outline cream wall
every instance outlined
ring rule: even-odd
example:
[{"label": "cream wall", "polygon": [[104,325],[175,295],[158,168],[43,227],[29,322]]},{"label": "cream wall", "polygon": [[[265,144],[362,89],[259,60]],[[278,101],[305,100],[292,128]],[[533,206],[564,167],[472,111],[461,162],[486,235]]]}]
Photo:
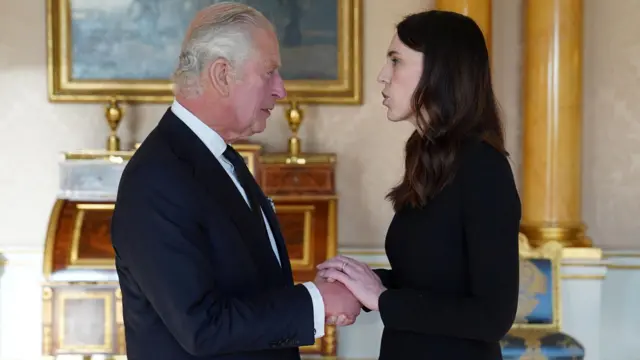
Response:
[{"label": "cream wall", "polygon": [[[45,1],[15,1],[1,0],[0,5],[0,157],[5,172],[0,174],[0,247],[40,247],[43,243],[46,225],[57,187],[57,154],[62,151],[103,147],[107,132],[102,104],[50,104],[47,99],[45,27]],[[637,241],[640,186],[640,56],[640,28],[634,14],[640,13],[640,3],[634,0],[609,1],[585,0],[585,24],[584,187],[584,218],[596,245],[606,248],[623,249],[640,248]],[[395,24],[404,14],[431,6],[432,1],[418,0],[389,1],[383,0],[364,0],[364,106],[325,106],[308,108],[301,133],[304,149],[309,151],[336,152],[339,158],[337,184],[341,199],[339,211],[339,239],[341,246],[378,247],[383,243],[385,231],[392,214],[383,194],[400,178],[402,170],[403,143],[411,129],[405,125],[386,122],[380,100],[380,88],[375,79]],[[495,87],[505,115],[508,148],[512,153],[517,174],[520,162],[520,132],[521,0],[494,0],[493,58]],[[165,105],[146,105],[128,109],[120,132],[124,142],[128,144],[142,139],[154,126],[165,109]],[[254,139],[265,144],[268,150],[285,150],[288,131],[281,111],[275,111],[268,130]]]}]

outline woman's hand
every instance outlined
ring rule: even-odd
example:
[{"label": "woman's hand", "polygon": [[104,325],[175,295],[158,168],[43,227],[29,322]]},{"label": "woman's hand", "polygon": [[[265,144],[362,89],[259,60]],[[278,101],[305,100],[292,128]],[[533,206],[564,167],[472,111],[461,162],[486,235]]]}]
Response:
[{"label": "woman's hand", "polygon": [[368,265],[346,256],[338,255],[317,266],[319,271],[318,275],[325,278],[329,281],[337,280],[346,286],[361,303],[370,310],[379,310],[378,301],[380,296],[386,289],[379,278]]}]

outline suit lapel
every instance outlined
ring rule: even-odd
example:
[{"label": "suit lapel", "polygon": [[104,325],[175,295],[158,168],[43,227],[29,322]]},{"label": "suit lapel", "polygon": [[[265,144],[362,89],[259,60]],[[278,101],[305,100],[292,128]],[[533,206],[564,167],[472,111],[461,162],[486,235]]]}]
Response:
[{"label": "suit lapel", "polygon": [[[257,200],[267,220],[269,226],[274,237],[280,261],[279,269],[282,275],[284,275],[288,283],[293,283],[292,271],[285,242],[282,235],[277,218],[269,201],[257,183],[254,177],[251,176],[249,180],[251,183],[247,185],[253,189],[245,189],[245,191],[253,191],[257,196]],[[269,246],[270,253],[274,252]]]},{"label": "suit lapel", "polygon": [[243,241],[254,260],[264,272],[266,279],[274,279],[270,274],[277,274],[281,276],[280,268],[269,244],[269,240],[247,204],[230,177],[216,158],[198,137],[169,110],[159,124],[169,130],[168,136],[174,141],[174,151],[182,158],[193,166],[194,175],[203,185],[212,201],[222,204],[228,211],[229,216],[239,232]]},{"label": "suit lapel", "polygon": [[282,270],[286,278],[288,283],[293,283],[292,270],[285,241],[282,234],[277,217],[272,207],[264,193],[259,188],[259,200],[262,208],[268,221],[276,242],[279,254]]}]

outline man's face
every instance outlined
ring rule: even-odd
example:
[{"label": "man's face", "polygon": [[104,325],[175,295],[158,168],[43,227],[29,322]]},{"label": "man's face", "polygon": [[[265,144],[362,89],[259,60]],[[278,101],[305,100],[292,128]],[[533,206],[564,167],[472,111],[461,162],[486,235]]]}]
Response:
[{"label": "man's face", "polygon": [[247,59],[241,64],[242,68],[238,69],[236,81],[231,84],[229,93],[231,109],[235,116],[239,133],[244,137],[262,132],[266,127],[266,121],[275,105],[276,101],[285,97],[284,82],[278,71],[281,62],[276,34],[272,30],[257,28],[253,34],[254,48]]}]

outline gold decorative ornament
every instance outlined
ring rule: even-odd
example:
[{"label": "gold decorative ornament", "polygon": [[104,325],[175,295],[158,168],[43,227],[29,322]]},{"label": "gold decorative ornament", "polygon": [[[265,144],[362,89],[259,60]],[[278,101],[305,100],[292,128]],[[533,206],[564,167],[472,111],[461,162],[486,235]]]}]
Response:
[{"label": "gold decorative ornament", "polygon": [[262,164],[296,164],[300,165],[321,164],[329,164],[337,162],[335,154],[305,153],[302,150],[301,140],[298,136],[298,132],[303,121],[304,117],[304,110],[300,108],[300,99],[289,101],[289,106],[285,111],[285,117],[292,134],[288,140],[288,152],[265,154],[261,159]]},{"label": "gold decorative ornament", "polygon": [[293,158],[297,158],[301,153],[301,141],[298,136],[298,132],[301,124],[303,120],[304,112],[299,106],[298,100],[294,100],[290,102],[290,107],[286,111],[285,115],[288,122],[289,127],[292,133],[292,137],[289,137],[288,146],[288,151],[289,155]]},{"label": "gold decorative ornament", "polygon": [[105,114],[108,124],[110,128],[110,134],[107,140],[107,151],[120,151],[120,139],[117,135],[117,130],[120,123],[124,114],[123,110],[120,106],[119,102],[116,97],[112,97],[109,101],[109,105],[106,107]]},{"label": "gold decorative ornament", "polygon": [[534,222],[523,220],[520,227],[521,232],[527,236],[531,245],[535,247],[541,246],[548,242],[557,242],[566,247],[571,247],[588,248],[592,247],[592,240],[585,234],[586,226],[584,223],[578,222],[558,224],[539,222]]}]

